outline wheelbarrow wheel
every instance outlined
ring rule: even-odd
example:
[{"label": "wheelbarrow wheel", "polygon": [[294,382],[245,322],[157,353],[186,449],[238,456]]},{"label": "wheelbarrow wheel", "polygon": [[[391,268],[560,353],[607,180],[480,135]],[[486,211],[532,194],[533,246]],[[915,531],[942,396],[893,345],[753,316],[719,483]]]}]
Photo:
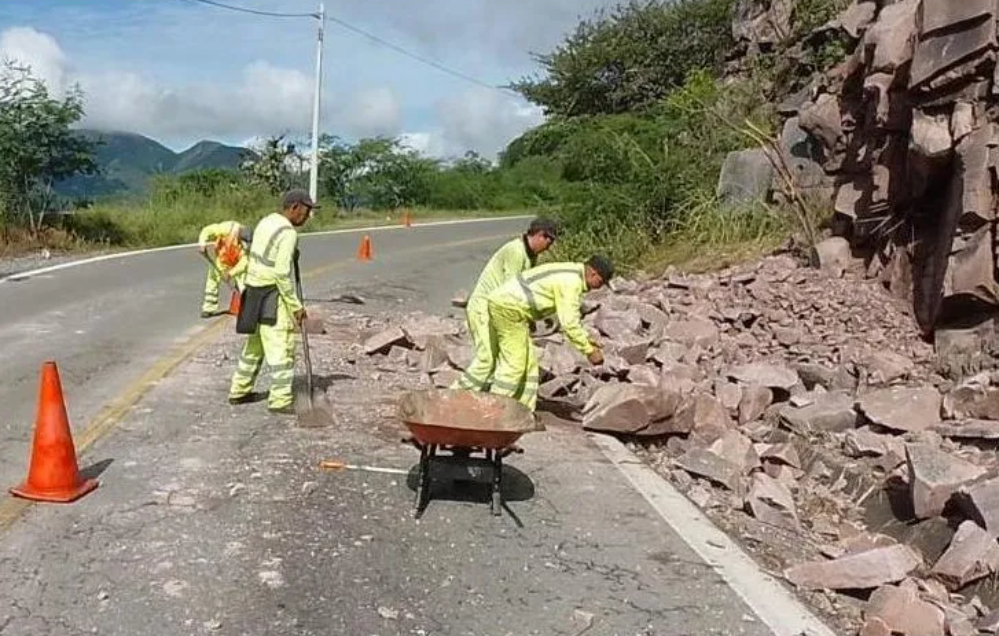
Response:
[{"label": "wheelbarrow wheel", "polygon": [[502,453],[498,450],[493,450],[488,454],[493,466],[493,472],[491,500],[491,511],[494,516],[500,516],[502,513]]},{"label": "wheelbarrow wheel", "polygon": [[419,519],[423,513],[429,501],[431,478],[431,459],[435,453],[435,448],[432,444],[421,447],[421,455],[417,488],[416,489],[416,494],[414,518]]}]

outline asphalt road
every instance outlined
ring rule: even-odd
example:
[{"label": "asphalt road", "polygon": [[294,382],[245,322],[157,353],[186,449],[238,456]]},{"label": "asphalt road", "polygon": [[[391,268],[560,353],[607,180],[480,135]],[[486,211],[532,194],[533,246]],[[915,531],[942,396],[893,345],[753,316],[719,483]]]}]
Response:
[{"label": "asphalt road", "polygon": [[[772,583],[759,581],[753,565],[693,511],[665,506],[664,483],[636,458],[615,459],[574,425],[559,423],[523,439],[526,454],[510,457],[505,474],[506,515],[493,518],[475,490],[437,482],[431,506],[418,522],[411,514],[415,449],[403,445],[394,407],[400,391],[420,386],[426,378],[356,354],[357,341],[384,316],[417,310],[447,313],[453,292],[470,286],[492,250],[523,227],[523,219],[372,232],[375,261],[355,261],[359,232],[304,238],[307,306],[326,308],[328,335],[315,337],[314,356],[318,377],[328,381],[337,424],[325,429],[294,427],[294,418],[271,416],[263,403],[232,407],[223,400],[242,339],[231,332],[232,318],[197,319],[203,266],[190,250],[160,252],[65,269],[23,280],[0,283],[0,414],[0,481],[11,485],[23,477],[29,451],[38,367],[48,357],[59,361],[77,441],[85,474],[100,477],[101,487],[73,505],[27,505],[0,494],[0,636],[164,635],[539,636],[831,636]],[[383,472],[318,470],[322,458],[387,469]],[[334,305],[329,299],[349,291],[368,299],[364,306]],[[102,406],[121,404],[102,420]]]},{"label": "asphalt road", "polygon": [[[111,402],[137,388],[135,383],[165,354],[182,346],[207,325],[198,317],[206,264],[192,247],[137,255],[77,266],[27,278],[13,277],[0,282],[0,486],[13,485],[25,476],[35,413],[40,368],[44,360],[54,360],[58,363],[75,437]],[[376,279],[385,281],[369,294],[392,294],[394,288],[422,290],[411,306],[443,312],[456,288],[469,287],[492,249],[523,229],[526,219],[485,221],[372,230],[374,261],[356,262],[357,247],[364,230],[302,237],[301,245],[306,297],[310,287],[349,289],[351,285]]]},{"label": "asphalt road", "polygon": [[[710,565],[696,555],[576,426],[549,422],[549,430],[522,438],[526,453],[509,458],[504,482],[508,514],[491,516],[481,488],[456,488],[445,480],[435,483],[433,500],[421,520],[412,519],[414,449],[399,443],[404,431],[395,418],[394,401],[420,374],[389,371],[375,359],[362,358],[355,364],[344,354],[357,339],[357,323],[332,317],[329,336],[312,338],[318,374],[337,377],[330,392],[338,423],[327,429],[304,429],[267,413],[263,403],[231,408],[223,399],[240,340],[231,334],[210,345],[159,384],[115,428],[88,451],[83,464],[100,470],[101,487],[73,506],[34,506],[0,536],[0,636],[150,635],[297,636],[767,636],[771,633]],[[322,458],[398,472],[320,471]],[[419,292],[395,290],[373,305],[389,309],[397,297],[413,304]],[[388,280],[369,282],[363,290],[377,292]]]}]

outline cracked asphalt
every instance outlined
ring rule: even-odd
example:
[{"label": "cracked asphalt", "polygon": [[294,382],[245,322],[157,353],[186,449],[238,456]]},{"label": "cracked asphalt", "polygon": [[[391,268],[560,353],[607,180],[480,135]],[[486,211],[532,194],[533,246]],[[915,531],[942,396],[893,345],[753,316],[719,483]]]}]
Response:
[{"label": "cracked asphalt", "polygon": [[[345,635],[564,636],[763,635],[771,633],[710,567],[689,549],[580,430],[549,418],[547,431],[522,438],[526,453],[508,458],[504,483],[509,512],[493,518],[481,489],[438,482],[430,505],[421,520],[412,519],[412,471],[419,453],[399,441],[405,431],[392,417],[394,398],[419,382],[351,356],[360,327],[400,308],[442,311],[455,288],[469,285],[492,247],[486,242],[420,256],[420,266],[399,271],[386,264],[363,270],[354,265],[306,288],[313,305],[346,290],[365,296],[367,305],[349,309],[327,304],[329,334],[314,338],[318,373],[326,384],[338,421],[326,429],[302,429],[290,418],[269,416],[263,403],[231,408],[224,399],[240,341],[230,330],[162,380],[132,408],[111,433],[94,443],[81,458],[81,465],[101,479],[101,488],[72,506],[34,506],[0,536],[0,635]],[[397,472],[325,471],[318,467],[323,458],[390,469]]]}]

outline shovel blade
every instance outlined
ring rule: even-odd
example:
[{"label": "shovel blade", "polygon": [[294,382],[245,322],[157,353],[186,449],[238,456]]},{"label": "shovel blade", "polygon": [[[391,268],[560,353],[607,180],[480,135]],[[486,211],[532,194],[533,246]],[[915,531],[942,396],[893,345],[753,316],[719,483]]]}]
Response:
[{"label": "shovel blade", "polygon": [[303,428],[321,428],[331,426],[334,422],[332,407],[324,397],[317,399],[308,389],[303,387],[296,392],[295,407],[298,425]]}]

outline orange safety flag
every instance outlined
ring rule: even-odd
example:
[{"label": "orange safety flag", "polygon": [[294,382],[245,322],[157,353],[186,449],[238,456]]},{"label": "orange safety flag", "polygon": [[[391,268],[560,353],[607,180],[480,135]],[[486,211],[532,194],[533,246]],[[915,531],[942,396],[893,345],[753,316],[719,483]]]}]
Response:
[{"label": "orange safety flag", "polygon": [[243,251],[237,234],[236,236],[230,235],[219,238],[216,242],[216,250],[220,263],[227,268],[232,268],[237,264],[242,256]]}]

